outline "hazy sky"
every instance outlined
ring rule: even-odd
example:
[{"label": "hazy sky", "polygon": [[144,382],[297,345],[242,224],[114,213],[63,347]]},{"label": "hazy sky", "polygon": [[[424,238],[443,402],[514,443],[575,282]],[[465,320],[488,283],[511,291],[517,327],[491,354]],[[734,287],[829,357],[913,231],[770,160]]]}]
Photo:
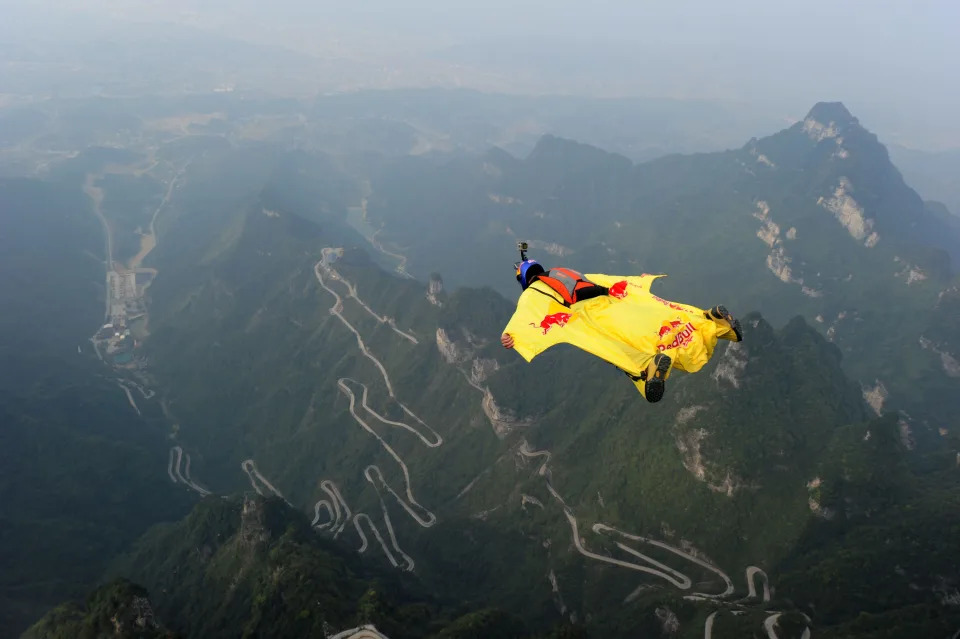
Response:
[{"label": "hazy sky", "polygon": [[888,139],[925,147],[960,146],[960,131],[955,123],[960,101],[960,0],[929,0],[806,0],[790,3],[773,0],[679,0],[675,2],[630,0],[270,0],[86,0],[84,4],[62,0],[38,0],[28,3],[0,0],[0,8],[46,7],[57,6],[62,14],[78,10],[78,3],[90,15],[110,15],[124,20],[167,21],[213,30],[225,35],[302,50],[313,55],[363,60],[401,78],[422,77],[508,91],[712,98],[752,103],[797,118],[817,100],[841,100],[869,126],[884,130]]},{"label": "hazy sky", "polygon": [[372,0],[354,2],[325,2],[314,8],[318,16],[359,27],[421,35],[424,40],[471,44],[474,58],[482,61],[484,50],[503,67],[512,62],[509,56],[496,56],[497,42],[513,55],[512,61],[519,69],[531,64],[551,75],[609,68],[637,93],[768,100],[800,100],[804,104],[823,99],[841,99],[875,112],[891,111],[888,117],[953,117],[960,103],[960,3],[954,0],[885,2],[881,1],[807,0],[786,3],[772,0],[690,0],[674,2],[643,2],[636,0],[525,0],[450,1],[416,0],[404,2]]}]

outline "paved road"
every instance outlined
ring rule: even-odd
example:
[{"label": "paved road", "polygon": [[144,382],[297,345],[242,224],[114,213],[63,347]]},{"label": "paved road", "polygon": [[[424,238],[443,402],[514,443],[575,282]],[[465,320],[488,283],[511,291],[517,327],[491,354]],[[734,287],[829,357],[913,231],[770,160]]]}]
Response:
[{"label": "paved road", "polygon": [[712,631],[714,622],[717,612],[712,612],[707,618],[705,622],[704,631],[704,639],[712,639]]},{"label": "paved road", "polygon": [[110,304],[111,298],[109,282],[106,273],[112,270],[112,233],[109,224],[102,211],[103,192],[100,187],[95,186],[95,182],[103,175],[95,174],[87,174],[83,190],[92,201],[94,210],[103,228],[105,239],[105,273],[104,275],[106,283],[105,320],[109,318],[110,314]]},{"label": "paved road", "polygon": [[138,416],[142,415],[141,411],[137,405],[129,388],[123,383],[118,381],[118,385],[125,393],[129,403],[138,415]]},{"label": "paved road", "polygon": [[[326,281],[337,282],[346,287],[349,296],[380,322],[389,325],[396,334],[406,340],[417,344],[415,336],[398,328],[393,320],[375,312],[358,297],[356,287],[330,266],[342,253],[341,249],[329,247],[322,249],[322,258],[314,267],[315,276],[321,287],[333,296],[334,302],[329,311],[352,333],[362,354],[373,363],[380,373],[389,395],[399,406],[411,423],[389,419],[368,405],[369,388],[364,384],[349,378],[340,378],[337,383],[339,390],[349,399],[349,411],[354,420],[367,432],[374,436],[385,450],[397,463],[404,477],[403,496],[386,482],[380,467],[371,464],[364,469],[364,476],[376,491],[380,502],[389,545],[374,522],[366,513],[358,512],[352,516],[336,484],[327,480],[320,485],[329,498],[319,500],[314,507],[314,522],[319,529],[330,529],[337,536],[352,519],[361,541],[360,553],[368,549],[369,543],[361,522],[365,522],[383,550],[386,557],[394,567],[400,567],[402,562],[405,570],[414,571],[415,561],[400,548],[383,496],[384,491],[388,492],[416,523],[424,528],[436,524],[436,516],[417,501],[414,495],[408,467],[399,455],[370,424],[364,416],[371,417],[385,426],[402,429],[414,435],[427,447],[434,448],[442,445],[444,438],[397,398],[387,370],[376,356],[369,350],[360,333],[343,315],[343,299]],[[330,514],[331,521],[320,524],[320,508],[326,508]],[[364,413],[363,417],[357,410],[357,397],[352,386],[361,387],[360,406]]]},{"label": "paved road", "polygon": [[[204,497],[213,493],[204,488],[193,481],[190,475],[190,469],[191,459],[189,453],[185,453],[180,445],[176,445],[169,450],[168,474],[174,483],[182,483],[199,494]],[[185,457],[186,463],[183,471],[180,470]]]},{"label": "paved road", "polygon": [[[561,506],[570,526],[574,545],[579,553],[592,559],[627,569],[652,575],[664,580],[681,590],[689,590],[693,584],[688,576],[675,568],[655,559],[620,541],[615,542],[616,547],[643,563],[628,561],[592,551],[587,548],[585,539],[580,535],[579,524],[572,510],[552,485],[550,467],[551,452],[544,450],[532,450],[528,442],[523,439],[517,451],[522,457],[543,459],[537,471],[538,475],[544,478],[548,490]],[[603,523],[595,523],[591,530],[598,535],[616,535],[632,542],[650,545],[664,550],[717,575],[724,585],[722,592],[716,593],[695,592],[683,598],[688,599],[711,601],[743,608],[736,602],[723,601],[734,593],[735,589],[731,579],[723,570],[691,552],[651,538],[622,531]],[[755,579],[760,576],[763,584],[763,602],[770,601],[769,581],[765,572],[757,566],[748,566],[744,572],[749,598],[757,598]],[[707,639],[711,637],[716,612],[706,619],[704,632]],[[775,633],[770,635],[777,616],[770,616],[765,623],[768,635],[776,639]],[[810,635],[808,627],[803,634],[803,639],[808,639]]]},{"label": "paved road", "polygon": [[768,578],[765,572],[759,568],[754,566],[749,566],[746,570],[746,578],[748,589],[748,597],[752,598],[756,598],[757,594],[755,586],[755,576],[759,575],[762,579],[763,585],[763,602],[769,602],[771,597]]},{"label": "paved road", "polygon": [[[387,484],[380,469],[374,465],[368,466],[364,472],[366,479],[379,490],[381,486],[391,493],[397,501],[416,522],[423,527],[430,527],[436,523],[436,516],[427,509],[418,503],[413,494],[408,467],[403,460],[389,444],[363,419],[356,413],[356,397],[347,382],[359,383],[346,378],[341,378],[338,382],[339,389],[349,398],[349,411],[356,422],[379,441],[381,445],[398,464],[402,472],[404,479],[406,499],[403,498]],[[365,385],[360,384],[363,388],[363,404],[366,411],[374,415],[379,415],[366,405],[366,397],[367,389]],[[426,444],[432,447],[439,446],[442,440],[432,445]],[[421,436],[421,441],[428,442],[425,438]],[[374,480],[373,474],[377,475]]]},{"label": "paved road", "polygon": [[[174,189],[190,163],[188,162],[171,180],[168,184],[163,198],[156,208],[151,217],[148,234],[141,242],[141,250],[129,262],[129,268],[134,269],[139,268],[143,260],[151,252],[155,249],[158,244],[158,239],[155,228],[156,221],[160,213],[168,204]],[[156,269],[150,269],[150,270],[156,275]]]},{"label": "paved road", "polygon": [[263,489],[259,486],[257,482],[278,497],[284,500],[288,505],[292,506],[274,485],[259,472],[253,459],[248,459],[241,462],[241,467],[247,475],[254,490],[261,496],[265,496]]}]

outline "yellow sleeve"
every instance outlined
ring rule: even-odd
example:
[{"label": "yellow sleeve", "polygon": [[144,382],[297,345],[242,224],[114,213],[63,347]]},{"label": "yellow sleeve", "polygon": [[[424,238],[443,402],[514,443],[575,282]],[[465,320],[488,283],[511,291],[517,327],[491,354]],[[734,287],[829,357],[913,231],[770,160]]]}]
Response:
[{"label": "yellow sleeve", "polygon": [[504,330],[514,338],[514,349],[528,362],[551,346],[561,343],[567,343],[603,359],[618,367],[635,375],[645,368],[653,352],[642,352],[617,337],[616,333],[610,330],[604,310],[617,300],[607,297],[593,298],[567,308],[558,302],[548,293],[549,288],[535,281],[520,297],[516,311]]},{"label": "yellow sleeve", "polygon": [[[518,301],[516,310],[503,332],[513,336],[515,343],[514,349],[528,362],[548,348],[563,341],[558,330],[550,330],[558,324],[548,324],[549,320],[544,318],[553,315],[556,322],[566,321],[562,315],[571,313],[569,309],[555,300],[553,294],[547,292],[539,282],[535,282],[522,293]],[[541,324],[548,327],[545,331]]]}]

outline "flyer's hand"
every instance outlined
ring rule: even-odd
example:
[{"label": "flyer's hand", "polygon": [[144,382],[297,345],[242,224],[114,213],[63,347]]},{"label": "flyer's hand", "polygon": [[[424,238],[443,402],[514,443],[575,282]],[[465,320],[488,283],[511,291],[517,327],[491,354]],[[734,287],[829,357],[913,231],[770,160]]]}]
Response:
[{"label": "flyer's hand", "polygon": [[511,349],[514,347],[514,340],[512,336],[506,333],[501,336],[501,342],[504,348]]}]

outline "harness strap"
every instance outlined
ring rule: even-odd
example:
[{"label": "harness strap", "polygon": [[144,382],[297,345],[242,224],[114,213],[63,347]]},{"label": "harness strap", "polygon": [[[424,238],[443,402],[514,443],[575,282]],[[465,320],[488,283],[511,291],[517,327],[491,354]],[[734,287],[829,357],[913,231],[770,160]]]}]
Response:
[{"label": "harness strap", "polygon": [[536,277],[562,297],[562,304],[568,307],[577,302],[607,294],[608,289],[591,282],[580,273],[571,269],[563,268],[554,268]]}]

